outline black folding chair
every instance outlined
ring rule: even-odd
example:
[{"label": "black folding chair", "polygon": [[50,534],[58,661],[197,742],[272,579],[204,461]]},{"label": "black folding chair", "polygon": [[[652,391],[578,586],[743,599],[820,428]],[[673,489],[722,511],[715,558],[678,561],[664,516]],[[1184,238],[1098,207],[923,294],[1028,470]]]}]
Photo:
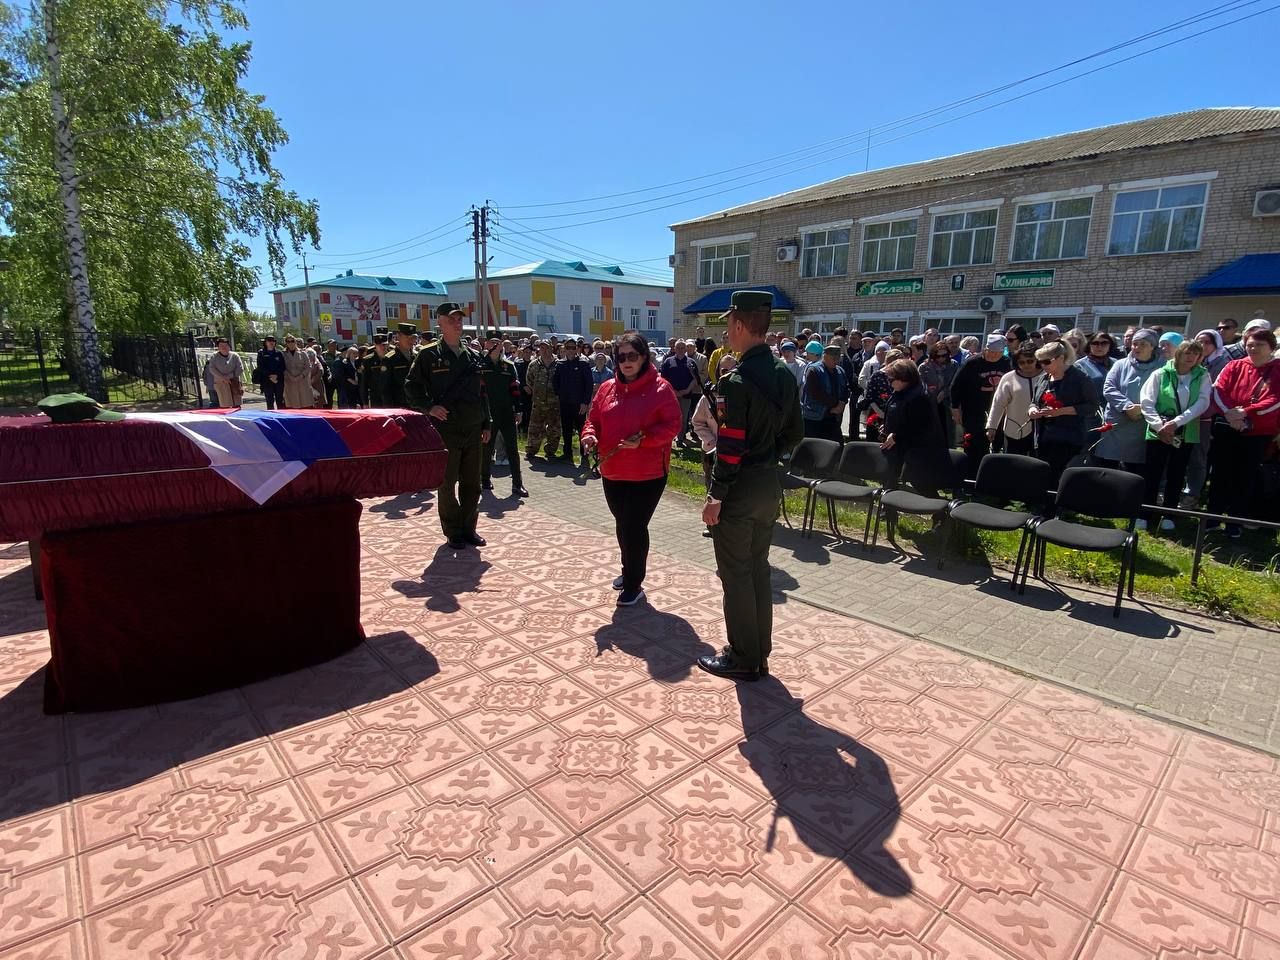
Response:
[{"label": "black folding chair", "polygon": [[867,516],[862,543],[866,550],[875,504],[884,489],[888,487],[892,479],[892,468],[888,458],[877,442],[855,442],[845,444],[833,478],[820,481],[814,488],[814,495],[825,499],[827,509],[828,529],[839,542],[846,540],[837,525],[835,503],[866,502]]},{"label": "black folding chair", "polygon": [[[1113,616],[1119,617],[1127,573],[1128,595],[1132,600],[1138,547],[1137,519],[1145,494],[1144,478],[1125,471],[1096,467],[1066,468],[1061,477],[1055,498],[1057,517],[1033,523],[1031,527],[1031,548],[1023,565],[1019,593],[1024,592],[1030,568],[1034,565],[1037,579],[1048,583],[1044,575],[1045,555],[1048,543],[1086,552],[1105,552],[1122,549],[1121,563]],[[1088,525],[1062,519],[1062,513],[1101,519],[1128,519],[1127,528]]]},{"label": "black folding chair", "polygon": [[[963,489],[966,456],[961,450],[950,449],[943,451],[914,451],[906,457],[897,487],[882,493],[877,500],[871,547],[876,547],[881,519],[886,509],[890,511],[887,539],[898,548],[895,536],[898,515],[938,516],[945,525],[951,497],[942,497],[939,492],[945,490],[953,494]],[[938,559],[938,568],[942,567],[942,555]]]},{"label": "black folding chair", "polygon": [[[1017,588],[1017,572],[1021,565],[1033,522],[1041,519],[1052,475],[1049,464],[1036,458],[1011,454],[987,454],[980,462],[973,492],[974,499],[952,501],[947,510],[952,521],[953,549],[962,524],[981,529],[999,531],[1023,530],[1010,588]],[[1015,502],[1025,505],[1025,509],[1015,510],[1009,505]]]},{"label": "black folding chair", "polygon": [[790,489],[802,489],[806,491],[806,496],[800,531],[803,536],[811,525],[811,515],[815,503],[814,488],[817,483],[831,476],[840,453],[840,444],[834,441],[817,438],[804,438],[796,447],[786,470],[780,477],[782,489],[781,512],[785,523],[793,529],[786,507],[786,492]]}]

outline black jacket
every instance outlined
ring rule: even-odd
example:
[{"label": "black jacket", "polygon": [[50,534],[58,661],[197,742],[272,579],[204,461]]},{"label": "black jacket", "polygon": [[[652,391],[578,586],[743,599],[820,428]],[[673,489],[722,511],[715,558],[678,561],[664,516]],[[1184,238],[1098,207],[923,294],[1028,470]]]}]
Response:
[{"label": "black jacket", "polygon": [[577,406],[591,403],[594,386],[594,382],[591,372],[591,364],[580,357],[576,357],[572,360],[562,360],[557,362],[552,373],[552,384],[561,406]]},{"label": "black jacket", "polygon": [[889,453],[892,462],[900,465],[912,451],[921,450],[940,457],[947,449],[937,412],[937,404],[929,398],[922,385],[916,385],[905,390],[892,392],[886,410],[884,435],[893,434],[894,444]]}]

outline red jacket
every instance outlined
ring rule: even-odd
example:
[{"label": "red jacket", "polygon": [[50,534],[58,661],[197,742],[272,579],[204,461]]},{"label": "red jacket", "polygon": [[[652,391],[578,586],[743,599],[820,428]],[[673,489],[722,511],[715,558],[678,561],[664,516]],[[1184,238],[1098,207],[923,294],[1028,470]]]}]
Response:
[{"label": "red jacket", "polygon": [[[682,426],[682,412],[678,401],[669,383],[659,376],[651,361],[633,382],[624,382],[616,377],[603,383],[597,388],[581,433],[583,438],[596,437],[601,461],[601,476],[612,480],[639,481],[663,477],[668,471],[672,442]],[[644,432],[639,448],[619,450],[611,455],[620,442],[638,432]]]},{"label": "red jacket", "polygon": [[1214,404],[1220,411],[1242,406],[1251,423],[1245,434],[1257,436],[1274,436],[1280,432],[1280,359],[1273,359],[1261,367],[1255,366],[1247,357],[1229,362],[1221,371],[1214,385]]}]

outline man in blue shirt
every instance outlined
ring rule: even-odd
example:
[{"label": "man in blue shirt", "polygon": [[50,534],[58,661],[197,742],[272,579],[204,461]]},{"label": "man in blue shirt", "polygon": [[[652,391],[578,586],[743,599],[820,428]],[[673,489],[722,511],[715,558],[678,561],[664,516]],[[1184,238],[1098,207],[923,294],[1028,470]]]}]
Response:
[{"label": "man in blue shirt", "polygon": [[659,375],[670,384],[680,404],[682,415],[682,429],[677,441],[680,446],[687,445],[694,392],[700,392],[700,383],[698,378],[696,364],[686,356],[686,348],[684,340],[676,340],[671,352],[663,361],[659,369]]}]

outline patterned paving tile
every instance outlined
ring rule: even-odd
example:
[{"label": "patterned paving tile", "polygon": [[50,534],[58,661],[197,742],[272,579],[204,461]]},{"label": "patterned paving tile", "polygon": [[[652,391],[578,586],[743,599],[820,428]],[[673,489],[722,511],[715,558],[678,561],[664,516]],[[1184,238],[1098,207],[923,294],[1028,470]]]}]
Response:
[{"label": "patterned paving tile", "polygon": [[[790,602],[779,605],[771,679],[735,688],[694,670],[693,659],[724,641],[717,580],[704,569],[653,555],[649,607],[611,608],[617,549],[607,536],[522,508],[517,516],[484,522],[493,546],[479,554],[430,553],[437,536],[430,514],[364,519],[364,647],[329,664],[196,700],[101,715],[44,717],[38,692],[46,641],[39,606],[13,589],[0,612],[0,960],[94,960],[119,957],[279,960],[940,960],[1147,960],[1280,957],[1280,771],[1274,757],[1218,742],[849,618]],[[17,583],[25,552],[0,552],[0,582]]]}]

